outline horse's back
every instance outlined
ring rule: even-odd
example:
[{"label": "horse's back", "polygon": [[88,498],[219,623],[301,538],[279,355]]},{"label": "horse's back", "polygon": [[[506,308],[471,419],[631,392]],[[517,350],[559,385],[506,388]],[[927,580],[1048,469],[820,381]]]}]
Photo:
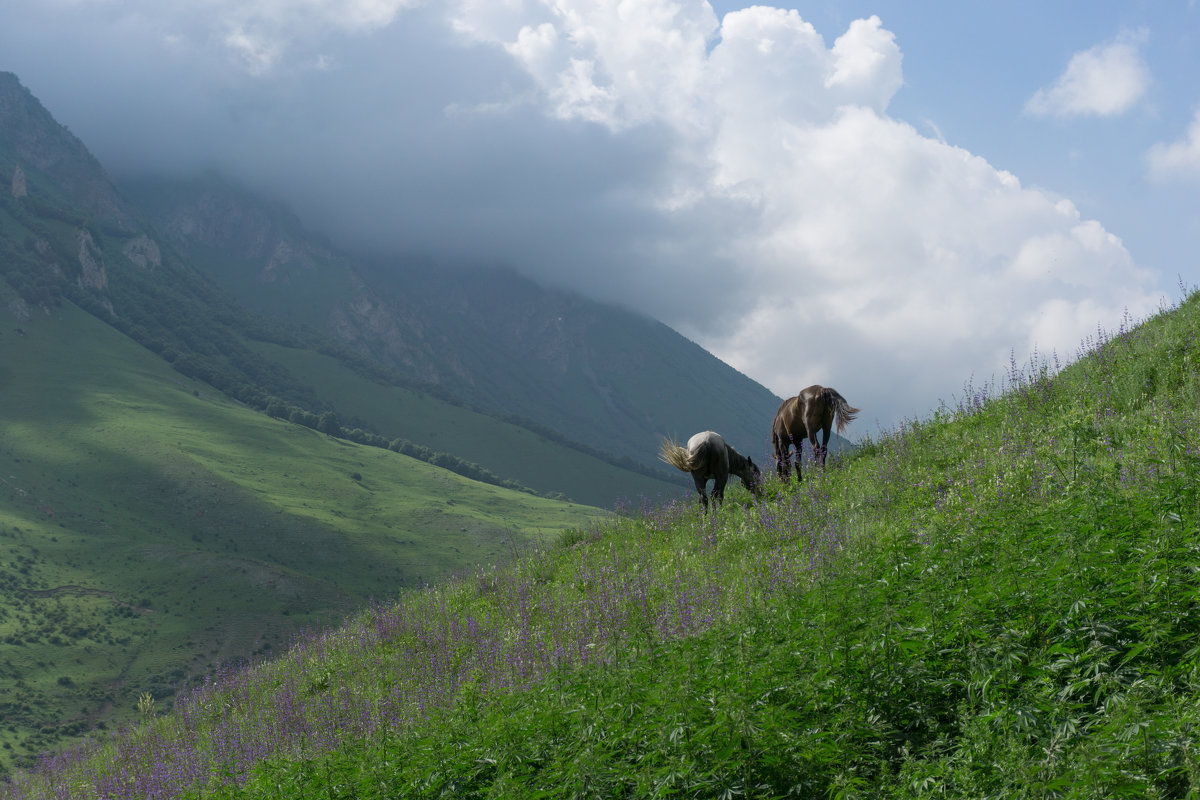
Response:
[{"label": "horse's back", "polygon": [[798,394],[797,400],[806,424],[810,428],[825,428],[832,420],[837,399],[841,396],[836,390],[820,385],[808,386]]},{"label": "horse's back", "polygon": [[821,385],[812,385],[802,390],[796,397],[798,407],[807,422],[815,415],[825,411],[829,404],[830,393],[837,394],[832,390]]},{"label": "horse's back", "polygon": [[714,431],[704,431],[694,435],[688,440],[687,447],[695,471],[702,470],[705,475],[711,476],[715,474],[719,466],[723,464],[727,473],[728,467],[727,446],[722,436]]},{"label": "horse's back", "polygon": [[692,454],[725,448],[725,443],[723,437],[719,434],[713,431],[704,431],[694,435],[688,440],[687,447],[688,451]]},{"label": "horse's back", "polygon": [[797,395],[783,401],[778,410],[772,428],[773,439],[807,437],[812,427],[820,428],[826,407],[826,393],[830,391],[827,387],[814,384],[800,391]]}]

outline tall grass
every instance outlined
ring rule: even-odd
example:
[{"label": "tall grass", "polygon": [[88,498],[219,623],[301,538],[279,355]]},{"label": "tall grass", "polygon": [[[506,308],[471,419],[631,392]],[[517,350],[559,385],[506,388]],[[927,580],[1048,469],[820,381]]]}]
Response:
[{"label": "tall grass", "polygon": [[1043,360],[1012,366],[1001,390],[973,387],[926,419],[883,433],[796,485],[769,484],[769,499],[754,506],[739,489],[715,515],[684,503],[642,507],[515,560],[363,611],[338,631],[304,637],[283,658],[225,674],[158,717],[53,758],[7,787],[11,797],[832,797],[1192,797],[1200,793],[1200,671],[1200,537],[1200,300],[1194,295],[1168,314],[1092,338],[1069,368]]}]

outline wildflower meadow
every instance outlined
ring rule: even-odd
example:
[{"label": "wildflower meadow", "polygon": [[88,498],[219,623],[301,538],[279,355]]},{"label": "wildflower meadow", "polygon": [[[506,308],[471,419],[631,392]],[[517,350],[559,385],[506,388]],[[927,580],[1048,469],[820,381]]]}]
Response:
[{"label": "wildflower meadow", "polygon": [[1153,318],[1094,335],[1063,365],[1056,354],[1012,364],[1008,374],[945,401],[928,417],[871,435],[821,470],[807,465],[802,484],[769,479],[762,501],[732,488],[718,511],[705,514],[693,500],[629,503],[604,520],[510,559],[364,609],[336,629],[309,633],[271,661],[238,665],[178,698],[169,714],[146,702],[138,725],[101,733],[78,749],[53,754],[0,789],[4,798],[272,798],[1031,797],[1195,797],[1200,795],[1200,373],[1200,296],[1193,294]]}]

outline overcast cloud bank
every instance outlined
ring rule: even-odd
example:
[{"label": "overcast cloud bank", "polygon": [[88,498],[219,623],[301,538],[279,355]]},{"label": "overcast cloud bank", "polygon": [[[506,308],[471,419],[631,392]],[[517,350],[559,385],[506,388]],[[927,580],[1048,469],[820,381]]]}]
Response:
[{"label": "overcast cloud bank", "polygon": [[[889,104],[904,84],[902,43],[877,16],[854,20],[842,31],[820,32],[794,10],[757,6],[719,16],[703,0],[462,0],[440,4],[378,0],[347,3],[213,0],[204,4],[74,3],[74,35],[30,6],[23,48],[74,37],[77,56],[107,65],[95,104],[78,133],[116,171],[217,165],[288,200],[305,219],[350,247],[419,251],[446,259],[510,265],[541,281],[633,308],[663,320],[783,397],[815,382],[834,386],[884,426],[926,413],[975,375],[977,382],[1035,351],[1071,357],[1096,326],[1150,313],[1161,305],[1158,277],[1135,262],[1120,239],[1071,203],[889,115]],[[1137,52],[1145,33],[1131,33],[1076,55],[1056,83],[1032,95],[1025,112],[1056,116],[1121,114],[1141,97],[1149,78]],[[57,114],[56,97],[88,90],[88,78],[45,64],[32,90]],[[1150,169],[1166,172],[1198,163],[1200,116],[1188,139],[1148,155]],[[151,55],[158,69],[140,70]]]},{"label": "overcast cloud bank", "polygon": [[[854,386],[867,404],[900,394],[917,406],[919,389],[946,388],[947,372],[960,382],[974,368],[992,369],[1038,349],[1069,355],[1100,320],[1147,313],[1159,304],[1152,274],[1138,268],[1118,238],[1079,214],[1070,201],[1021,186],[1019,179],[887,115],[888,102],[903,84],[901,49],[878,17],[854,21],[831,45],[795,11],[758,6],[728,14],[718,23],[705,4],[641,3],[637,15],[622,15],[623,5],[557,2],[552,13],[473,23],[470,12],[456,18],[457,29],[504,48],[538,84],[546,113],[623,130],[653,124],[668,129],[670,175],[645,198],[670,226],[625,243],[631,255],[613,266],[621,279],[608,285],[611,298],[659,315],[782,395],[814,381]],[[1137,60],[1133,42],[1123,40],[1094,54],[1108,79]],[[1137,94],[1131,85],[1117,99],[1085,98],[1105,111]],[[549,264],[544,278],[554,278],[558,265]],[[665,300],[671,292],[687,302]]]}]

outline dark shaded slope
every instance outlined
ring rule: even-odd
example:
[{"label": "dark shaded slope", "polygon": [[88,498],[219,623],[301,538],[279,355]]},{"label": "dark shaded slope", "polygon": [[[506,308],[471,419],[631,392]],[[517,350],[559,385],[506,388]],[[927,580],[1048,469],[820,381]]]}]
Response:
[{"label": "dark shaded slope", "polygon": [[416,381],[432,383],[472,404],[548,427],[568,439],[657,469],[657,442],[663,434],[687,435],[700,429],[717,429],[750,454],[766,453],[770,421],[780,398],[659,322],[562,291],[544,288],[510,270],[450,268],[415,259],[370,259],[350,257],[310,233],[292,214],[209,175],[192,181],[137,180],[126,187],[169,239],[250,307],[323,328],[354,349]]}]

